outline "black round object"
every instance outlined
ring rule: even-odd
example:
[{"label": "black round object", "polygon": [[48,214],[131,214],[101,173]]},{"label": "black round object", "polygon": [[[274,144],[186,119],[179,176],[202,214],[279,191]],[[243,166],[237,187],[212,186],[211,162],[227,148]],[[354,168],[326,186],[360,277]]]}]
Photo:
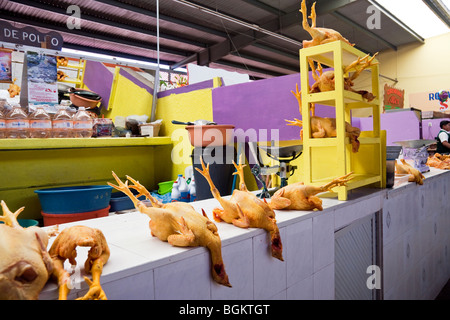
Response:
[{"label": "black round object", "polygon": [[206,166],[209,162],[209,170],[212,181],[222,196],[230,195],[232,193],[233,175],[235,168],[232,161],[236,161],[236,149],[232,146],[218,146],[216,147],[195,147],[191,155],[194,169],[194,175],[196,187],[196,199],[201,200],[213,198],[208,182],[195,168],[202,170],[200,158],[202,157]]}]

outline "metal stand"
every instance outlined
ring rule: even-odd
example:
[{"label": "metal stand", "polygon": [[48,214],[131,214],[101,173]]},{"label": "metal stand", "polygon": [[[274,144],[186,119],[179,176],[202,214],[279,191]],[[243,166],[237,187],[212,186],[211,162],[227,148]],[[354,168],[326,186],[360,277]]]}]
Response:
[{"label": "metal stand", "polygon": [[292,176],[297,168],[297,166],[290,165],[290,162],[298,158],[302,153],[303,146],[299,145],[294,146],[283,147],[267,146],[260,146],[259,148],[263,149],[267,154],[271,158],[279,162],[279,165],[275,166],[260,166],[259,164],[255,164],[251,171],[255,177],[263,186],[262,192],[258,196],[261,198],[270,198],[270,194],[264,181],[260,177],[260,175],[267,175],[276,174],[280,176],[281,181],[280,188],[287,186],[289,177]]}]

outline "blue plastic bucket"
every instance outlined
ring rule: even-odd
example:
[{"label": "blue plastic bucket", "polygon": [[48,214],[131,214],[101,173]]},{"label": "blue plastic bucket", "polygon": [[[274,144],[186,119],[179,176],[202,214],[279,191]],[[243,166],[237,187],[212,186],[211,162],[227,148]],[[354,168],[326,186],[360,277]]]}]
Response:
[{"label": "blue plastic bucket", "polygon": [[109,206],[110,199],[111,197],[112,187],[105,185],[91,185],[87,186],[80,186],[64,187],[43,189],[35,190],[39,198],[43,212],[50,214],[60,214],[79,213],[100,210]]}]

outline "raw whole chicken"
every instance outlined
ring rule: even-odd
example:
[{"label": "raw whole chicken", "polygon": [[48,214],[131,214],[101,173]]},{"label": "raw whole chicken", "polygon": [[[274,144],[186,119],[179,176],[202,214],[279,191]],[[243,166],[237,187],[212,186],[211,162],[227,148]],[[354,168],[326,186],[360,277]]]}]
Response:
[{"label": "raw whole chicken", "polygon": [[442,155],[438,153],[436,153],[431,157],[429,157],[426,164],[431,167],[432,167],[443,170],[450,170],[450,156],[448,155]]},{"label": "raw whole chicken", "polygon": [[[221,240],[216,225],[208,218],[203,211],[203,215],[197,212],[189,203],[181,202],[175,202],[163,204],[153,197],[151,195],[146,188],[137,181],[128,176],[127,180],[124,184],[113,171],[113,175],[119,186],[109,183],[107,183],[111,186],[129,196],[138,210],[151,218],[149,225],[152,236],[155,236],[161,240],[169,242],[172,246],[189,247],[202,246],[208,248],[211,254],[212,266],[212,277],[218,283],[225,286],[231,287],[224,265],[221,252]],[[152,206],[148,207],[136,198],[144,195],[151,201]],[[137,190],[140,194],[135,196],[129,189],[130,188]],[[128,180],[134,184],[128,186]]]},{"label": "raw whole chicken", "polygon": [[212,181],[209,171],[209,163],[206,167],[202,158],[201,163],[203,171],[196,168],[196,170],[202,174],[208,182],[210,186],[211,192],[215,199],[219,201],[223,209],[217,208],[213,210],[214,219],[219,222],[224,221],[232,224],[238,227],[245,228],[251,227],[264,229],[270,233],[271,241],[271,253],[273,257],[283,261],[282,252],[282,245],[279,230],[275,218],[275,213],[266,202],[256,197],[256,195],[248,191],[244,180],[243,165],[237,165],[233,162],[234,165],[240,178],[240,185],[239,190],[234,190],[230,199],[223,199]]},{"label": "raw whole chicken", "polygon": [[320,28],[316,27],[316,12],[315,7],[316,3],[315,1],[311,9],[311,15],[310,17],[312,21],[311,27],[309,24],[307,18],[307,9],[305,0],[303,0],[301,4],[301,9],[299,10],[302,14],[303,18],[302,23],[304,30],[308,32],[313,39],[309,41],[305,40],[303,42],[303,47],[306,48],[328,43],[335,41],[343,41],[349,44],[349,45],[354,46],[354,44],[352,44],[338,32],[332,29],[324,28]]},{"label": "raw whole chicken", "polygon": [[401,163],[400,165],[396,160],[395,165],[397,175],[398,174],[409,174],[409,178],[408,181],[411,182],[415,182],[420,185],[423,185],[423,181],[425,178],[421,172],[413,167],[409,164],[403,159],[400,159]]},{"label": "raw whole chicken", "polygon": [[[367,54],[364,58],[359,57],[349,65],[343,69],[344,77],[344,90],[351,91],[360,94],[369,102],[375,99],[375,96],[370,92],[363,90],[357,91],[353,89],[354,84],[354,80],[356,80],[364,70],[378,64],[378,62],[374,63],[372,62],[378,54],[378,52],[371,57]],[[313,61],[310,58],[308,61],[311,69],[313,78],[316,82],[310,87],[310,93],[326,92],[335,90],[335,72],[332,70],[324,72],[321,64],[317,62],[317,69]],[[354,70],[354,71],[351,75],[348,73]]]},{"label": "raw whole chicken", "polygon": [[352,173],[349,174],[333,180],[329,183],[322,186],[303,185],[305,184],[303,182],[299,182],[288,185],[276,191],[270,201],[269,206],[273,209],[280,210],[284,209],[289,210],[312,210],[317,209],[321,212],[323,210],[322,201],[319,197],[315,196],[320,193],[329,191],[332,192],[332,188],[339,186],[345,186],[347,182],[351,180],[349,177]]},{"label": "raw whole chicken", "polygon": [[92,274],[92,281],[86,277],[83,277],[89,286],[89,290],[81,300],[106,300],[107,298],[100,284],[100,277],[102,273],[103,267],[107,262],[110,255],[110,251],[103,233],[99,230],[85,226],[74,226],[63,230],[57,237],[50,248],[49,253],[54,265],[53,273],[53,277],[57,279],[59,287],[59,300],[66,300],[67,296],[70,291],[70,274],[64,268],[64,262],[68,259],[71,265],[77,264],[75,259],[77,255],[76,250],[77,246],[86,247],[90,247],[84,267],[85,271]]},{"label": "raw whole chicken", "polygon": [[[311,124],[311,138],[320,138],[335,137],[337,136],[336,123],[336,118],[331,118],[325,117],[325,118],[313,116],[310,118]],[[345,127],[346,135],[352,145],[352,150],[354,153],[358,152],[360,144],[358,139],[360,134],[360,129],[356,127],[352,127],[348,122],[345,122]],[[295,118],[294,121],[286,120],[288,123],[288,125],[303,127],[303,121]],[[300,136],[303,141],[303,129],[301,129]]]},{"label": "raw whole chicken", "polygon": [[48,280],[53,269],[52,262],[46,250],[48,242],[49,236],[43,229],[36,227],[22,228],[17,221],[17,216],[23,211],[23,207],[12,213],[3,200],[1,206],[3,210],[3,214],[0,219],[4,224],[0,224],[0,300],[22,300],[37,299],[40,292]]}]

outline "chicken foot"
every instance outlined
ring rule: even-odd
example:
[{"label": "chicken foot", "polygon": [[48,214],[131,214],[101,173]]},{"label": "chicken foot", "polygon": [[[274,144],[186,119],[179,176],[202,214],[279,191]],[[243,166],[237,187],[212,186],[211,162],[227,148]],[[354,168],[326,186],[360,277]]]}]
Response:
[{"label": "chicken foot", "polygon": [[1,205],[3,212],[3,216],[0,216],[0,221],[4,222],[7,226],[14,228],[22,228],[19,224],[17,220],[18,215],[26,208],[22,207],[17,210],[13,213],[7,206],[5,202],[2,199],[1,204]]}]

